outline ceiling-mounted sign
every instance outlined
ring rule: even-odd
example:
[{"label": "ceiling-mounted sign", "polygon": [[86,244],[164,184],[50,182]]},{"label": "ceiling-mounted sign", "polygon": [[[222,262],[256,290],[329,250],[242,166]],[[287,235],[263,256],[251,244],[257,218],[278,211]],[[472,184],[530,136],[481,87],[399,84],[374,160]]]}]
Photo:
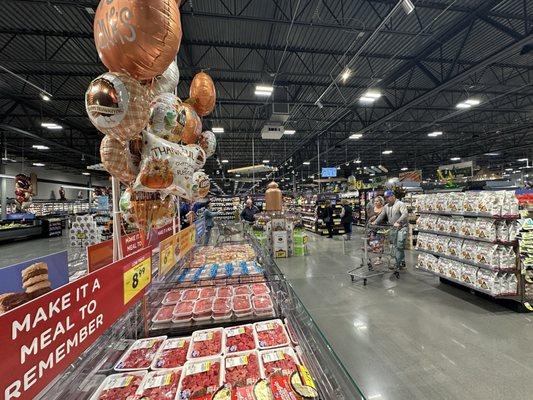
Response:
[{"label": "ceiling-mounted sign", "polygon": [[473,161],[466,161],[466,162],[444,165],[438,167],[438,170],[444,174],[448,172],[452,172],[455,177],[469,177],[473,176],[474,165]]},{"label": "ceiling-mounted sign", "polygon": [[412,171],[407,171],[399,173],[399,181],[402,182],[422,182],[422,171],[420,170],[410,170]]}]

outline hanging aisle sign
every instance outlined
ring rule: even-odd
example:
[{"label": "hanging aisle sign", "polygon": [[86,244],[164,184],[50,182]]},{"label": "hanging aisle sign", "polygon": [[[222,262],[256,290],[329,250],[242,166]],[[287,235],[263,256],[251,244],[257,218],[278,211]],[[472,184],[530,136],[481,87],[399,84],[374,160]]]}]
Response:
[{"label": "hanging aisle sign", "polygon": [[67,368],[142,296],[151,279],[151,253],[152,249],[149,247],[59,288],[0,316],[0,344],[0,398],[7,400],[16,399],[21,400],[34,398],[57,376]]}]

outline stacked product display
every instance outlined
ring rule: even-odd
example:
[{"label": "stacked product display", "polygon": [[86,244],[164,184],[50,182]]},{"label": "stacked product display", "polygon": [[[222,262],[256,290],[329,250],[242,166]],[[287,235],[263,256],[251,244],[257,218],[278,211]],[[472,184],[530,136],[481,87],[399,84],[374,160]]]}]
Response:
[{"label": "stacked product display", "polygon": [[211,198],[211,211],[218,213],[215,217],[216,220],[235,220],[237,211],[241,200],[237,197],[229,197],[217,196]]},{"label": "stacked product display", "polygon": [[420,216],[417,222],[418,237],[416,248],[420,253],[417,266],[438,276],[496,297],[505,297],[521,300],[520,279],[518,272],[518,245],[517,240],[518,226],[518,201],[513,191],[487,191],[485,192],[458,192],[421,195],[417,197],[415,207]]},{"label": "stacked product display", "polygon": [[327,235],[328,231],[324,219],[325,206],[327,201],[329,201],[333,208],[333,234],[337,235],[345,233],[341,220],[340,215],[342,208],[337,194],[331,193],[322,193],[307,200],[306,200],[302,206],[302,212],[301,210],[303,225],[306,229],[322,235]]},{"label": "stacked product display", "polygon": [[520,213],[521,219],[518,221],[519,227],[518,239],[520,255],[520,275],[522,276],[524,299],[524,305],[529,311],[533,311],[533,189],[517,190],[517,196],[520,206]]}]

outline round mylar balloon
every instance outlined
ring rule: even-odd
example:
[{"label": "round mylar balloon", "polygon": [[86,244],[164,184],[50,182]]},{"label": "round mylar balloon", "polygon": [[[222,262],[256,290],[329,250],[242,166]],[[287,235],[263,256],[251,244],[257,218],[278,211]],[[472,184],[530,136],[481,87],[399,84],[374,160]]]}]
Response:
[{"label": "round mylar balloon", "polygon": [[148,124],[148,130],[149,132],[165,139],[169,141],[173,131],[176,127],[178,122],[177,119],[178,116],[176,107],[180,102],[179,98],[170,93],[164,93],[155,97],[150,104],[150,116]]},{"label": "round mylar balloon", "polygon": [[206,153],[206,157],[210,157],[215,153],[216,149],[216,136],[210,131],[205,131],[200,134],[199,138],[198,143]]},{"label": "round mylar balloon", "polygon": [[101,160],[104,167],[111,175],[116,177],[123,182],[127,184],[131,183],[136,178],[138,171],[133,164],[128,146],[110,136],[105,136],[101,142],[100,151]]},{"label": "round mylar balloon", "polygon": [[214,108],[216,100],[216,93],[214,84],[210,76],[204,72],[196,74],[191,83],[189,96],[193,101],[194,108],[199,116],[205,116],[211,113]]},{"label": "round mylar balloon", "polygon": [[177,86],[179,82],[179,71],[177,63],[174,60],[161,75],[155,77],[151,87],[151,91],[154,96],[163,93],[174,93]]},{"label": "round mylar balloon", "polygon": [[123,142],[133,138],[146,126],[149,116],[149,108],[148,91],[135,80],[126,74],[120,73],[105,73],[91,82],[85,96],[86,111],[93,125],[102,133],[110,135]]},{"label": "round mylar balloon", "polygon": [[201,171],[196,171],[193,175],[193,194],[198,198],[202,198],[207,196],[209,192],[210,188],[210,181],[208,176],[205,172]]},{"label": "round mylar balloon", "polygon": [[197,142],[198,137],[201,133],[202,123],[198,115],[190,104],[185,103],[181,103],[177,108],[178,112],[178,124],[176,128],[173,132],[173,134],[179,136],[182,142],[188,144],[192,144]]},{"label": "round mylar balloon", "polygon": [[192,158],[194,166],[194,169],[197,170],[201,169],[205,164],[206,160],[206,154],[204,150],[197,144],[190,144],[186,146],[186,149],[191,151],[190,157]]},{"label": "round mylar balloon", "polygon": [[147,80],[162,74],[174,59],[179,49],[182,35],[179,9],[176,0],[101,0],[95,14],[94,23],[94,38],[99,57],[110,71],[126,71],[137,80]]}]

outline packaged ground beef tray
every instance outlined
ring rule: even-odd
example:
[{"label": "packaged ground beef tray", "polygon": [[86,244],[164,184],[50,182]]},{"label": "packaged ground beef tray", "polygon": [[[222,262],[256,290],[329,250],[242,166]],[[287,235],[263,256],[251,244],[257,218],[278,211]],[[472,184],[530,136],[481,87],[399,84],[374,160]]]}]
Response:
[{"label": "packaged ground beef tray", "polygon": [[168,306],[163,306],[158,309],[152,319],[152,322],[157,323],[163,323],[170,322],[172,319],[173,315],[173,311],[175,307],[174,305],[166,305]]},{"label": "packaged ground beef tray", "polygon": [[251,299],[249,295],[235,295],[232,300],[233,304],[233,310],[237,317],[250,316],[253,312],[253,307],[252,309]]},{"label": "packaged ground beef tray", "polygon": [[232,388],[253,385],[260,379],[264,378],[259,359],[259,352],[255,350],[252,351],[242,352],[224,356],[223,380],[226,385]]},{"label": "packaged ground beef tray", "polygon": [[257,347],[259,349],[267,349],[269,348],[287,346],[289,343],[289,339],[284,326],[281,320],[272,320],[268,321],[259,322],[254,324],[254,328],[256,333]]},{"label": "packaged ground beef tray", "polygon": [[256,349],[256,343],[254,331],[254,328],[252,324],[230,327],[224,329],[225,337],[225,354],[231,353],[252,350]]},{"label": "packaged ground beef tray", "polygon": [[163,306],[164,305],[172,305],[178,303],[180,300],[182,295],[182,291],[180,290],[172,290],[174,291],[167,292],[164,297],[162,301]]},{"label": "packaged ground beef tray", "polygon": [[297,372],[298,359],[294,350],[290,347],[283,347],[285,348],[273,349],[260,352],[261,357],[261,361],[266,378],[269,378],[274,375],[290,376],[292,373]]},{"label": "packaged ground beef tray", "polygon": [[250,285],[251,290],[254,295],[258,295],[271,293],[270,292],[270,288],[264,283],[255,283]]},{"label": "packaged ground beef tray", "polygon": [[170,338],[165,340],[160,348],[160,350],[152,363],[151,368],[152,370],[175,368],[182,367],[185,363],[187,359],[187,355],[191,339],[190,337],[184,337],[182,338]]},{"label": "packaged ground beef tray", "polygon": [[163,342],[168,337],[164,336],[159,336],[159,337],[140,339],[135,341],[119,360],[114,368],[117,371],[129,371],[147,369],[149,368]]},{"label": "packaged ground beef tray", "polygon": [[223,343],[224,337],[223,332],[223,328],[216,328],[196,331],[192,334],[188,355],[188,360],[206,357],[221,356],[224,347]]},{"label": "packaged ground beef tray", "polygon": [[179,383],[181,376],[181,368],[177,369],[172,369],[150,372],[144,377],[136,393],[136,400],[174,400],[178,391]]},{"label": "packaged ground beef tray", "polygon": [[133,371],[124,373],[114,374],[106,377],[99,387],[89,400],[116,400],[120,399],[125,400],[135,400],[135,395],[143,379],[147,373],[146,371]]},{"label": "packaged ground beef tray", "polygon": [[178,391],[178,397],[175,398],[181,400],[197,399],[211,399],[213,394],[222,386],[222,357],[213,357],[198,361],[188,361],[183,368],[181,380]]}]

